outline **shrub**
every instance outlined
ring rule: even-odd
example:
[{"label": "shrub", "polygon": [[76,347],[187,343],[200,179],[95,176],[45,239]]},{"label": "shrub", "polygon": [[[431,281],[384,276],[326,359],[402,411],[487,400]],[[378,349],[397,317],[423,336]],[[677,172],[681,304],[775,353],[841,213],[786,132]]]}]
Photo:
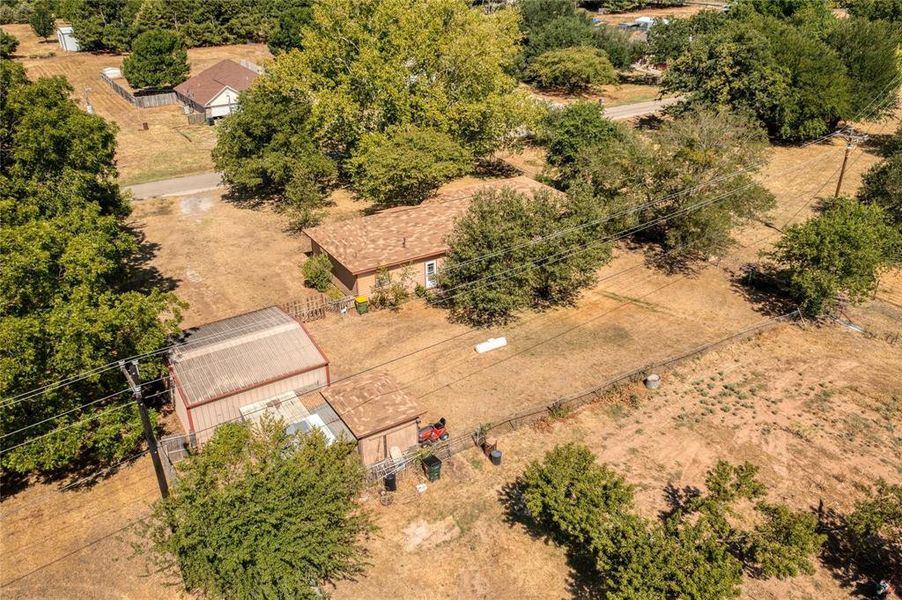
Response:
[{"label": "shrub", "polygon": [[790,294],[804,312],[815,317],[832,311],[837,305],[839,292],[845,294],[852,303],[862,301],[876,289],[881,270],[900,261],[902,237],[898,229],[888,224],[882,208],[878,204],[863,205],[851,199],[841,198],[819,215],[802,224],[791,226],[772,251],[765,255],[776,262],[782,276],[788,282]]},{"label": "shrub", "polygon": [[422,201],[444,182],[466,173],[473,159],[471,154],[447,134],[432,129],[407,126],[391,129],[383,133],[374,133],[364,136],[347,166],[352,176],[352,186],[363,197],[380,204],[414,204]]},{"label": "shrub", "polygon": [[133,41],[131,54],[123,60],[122,73],[133,88],[163,88],[172,87],[186,80],[189,73],[186,50],[179,36],[175,31],[165,30],[152,30],[141,34]]},{"label": "shrub", "polygon": [[328,254],[322,253],[308,257],[303,264],[302,268],[305,284],[315,289],[320,292],[326,292],[329,288],[332,281],[331,276],[332,264]]},{"label": "shrub", "polygon": [[376,273],[376,284],[370,296],[370,304],[377,309],[397,309],[409,299],[412,274],[410,267],[405,267],[397,277],[385,268],[378,269]]},{"label": "shrub", "polygon": [[599,50],[583,47],[575,47],[549,51],[535,58],[529,65],[528,75],[540,88],[558,88],[573,92],[586,90],[594,86],[615,82],[617,78],[615,70],[605,53]]},{"label": "shrub", "polygon": [[755,508],[764,519],[745,539],[745,549],[749,563],[754,564],[756,571],[762,576],[783,578],[796,576],[800,573],[811,574],[814,570],[810,557],[820,549],[826,539],[824,535],[817,533],[817,518],[813,513],[794,511],[783,505],[761,503]]},{"label": "shrub", "polygon": [[1,29],[0,31],[0,58],[7,59],[11,57],[16,51],[20,41],[14,36]]}]

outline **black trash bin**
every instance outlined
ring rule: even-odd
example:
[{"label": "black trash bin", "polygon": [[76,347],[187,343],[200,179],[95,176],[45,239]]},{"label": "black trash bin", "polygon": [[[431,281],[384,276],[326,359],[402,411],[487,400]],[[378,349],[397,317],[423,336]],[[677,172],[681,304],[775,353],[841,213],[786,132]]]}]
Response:
[{"label": "black trash bin", "polygon": [[437,456],[428,456],[423,459],[423,467],[428,480],[433,481],[440,479],[442,462]]},{"label": "black trash bin", "polygon": [[384,487],[387,492],[394,492],[397,490],[396,473],[390,473],[385,475],[384,480]]}]

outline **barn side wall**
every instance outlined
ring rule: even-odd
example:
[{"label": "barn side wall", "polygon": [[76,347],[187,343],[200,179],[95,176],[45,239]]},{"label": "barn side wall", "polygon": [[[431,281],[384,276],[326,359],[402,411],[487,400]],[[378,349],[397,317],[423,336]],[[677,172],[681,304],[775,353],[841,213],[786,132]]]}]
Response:
[{"label": "barn side wall", "polygon": [[297,391],[299,395],[327,385],[327,367],[324,366],[313,370],[255,388],[250,389],[234,395],[190,409],[198,444],[203,444],[213,435],[215,427],[226,422],[241,420],[240,408],[249,404],[270,398],[291,391]]}]

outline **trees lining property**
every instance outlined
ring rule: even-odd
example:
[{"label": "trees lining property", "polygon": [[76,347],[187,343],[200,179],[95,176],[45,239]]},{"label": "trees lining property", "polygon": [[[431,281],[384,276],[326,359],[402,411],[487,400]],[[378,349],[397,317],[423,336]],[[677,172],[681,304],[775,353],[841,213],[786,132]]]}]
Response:
[{"label": "trees lining property", "polygon": [[[80,407],[123,387],[118,371],[103,371],[75,383],[41,393],[35,401],[6,401],[43,384],[107,364],[110,360],[156,350],[178,327],[180,305],[174,296],[157,290],[141,291],[136,284],[138,244],[123,222],[129,211],[115,181],[115,128],[99,117],[84,113],[70,97],[72,89],[61,77],[28,82],[20,65],[4,60],[0,62],[0,81],[5,92],[0,97],[0,143],[4,158],[0,167],[0,250],[5,260],[0,276],[0,392],[5,401],[0,409],[2,432],[12,434],[3,439],[0,465],[5,472],[58,471],[75,465],[114,462],[133,452],[143,438],[135,404],[128,401],[114,409],[109,402]],[[145,374],[148,380],[161,365],[148,361]],[[38,443],[26,443],[33,437],[49,434]]]},{"label": "trees lining property", "polygon": [[674,59],[663,81],[666,90],[688,94],[690,102],[752,112],[774,138],[789,141],[811,139],[828,132],[841,119],[875,118],[885,114],[895,106],[900,83],[896,76],[900,72],[895,53],[899,34],[886,23],[870,23],[862,19],[839,20],[819,3],[792,10],[773,12],[772,4],[747,2],[739,5],[725,18],[697,15],[687,24],[672,25],[651,37],[653,52],[661,58]]},{"label": "trees lining property", "polygon": [[[784,505],[761,501],[767,490],[757,479],[757,469],[751,464],[732,465],[720,460],[706,475],[707,492],[681,494],[660,522],[653,522],[634,514],[633,492],[622,476],[597,461],[588,447],[570,444],[550,450],[542,461],[532,461],[512,488],[510,510],[532,527],[568,549],[577,564],[586,565],[592,590],[609,598],[668,598],[672,597],[727,598],[738,596],[743,570],[757,577],[789,577],[814,570],[810,560],[825,540],[816,530],[817,520],[813,514],[794,511]],[[736,509],[751,504],[756,515],[753,524]]]},{"label": "trees lining property", "polygon": [[178,464],[179,481],[169,498],[158,502],[146,526],[147,550],[166,572],[181,580],[185,590],[223,598],[319,598],[319,584],[360,574],[364,566],[363,539],[373,529],[369,518],[354,501],[363,486],[362,468],[353,445],[339,441],[327,446],[325,437],[319,432],[298,436],[286,433],[282,421],[263,420],[260,424],[230,423],[220,426],[203,450]]}]

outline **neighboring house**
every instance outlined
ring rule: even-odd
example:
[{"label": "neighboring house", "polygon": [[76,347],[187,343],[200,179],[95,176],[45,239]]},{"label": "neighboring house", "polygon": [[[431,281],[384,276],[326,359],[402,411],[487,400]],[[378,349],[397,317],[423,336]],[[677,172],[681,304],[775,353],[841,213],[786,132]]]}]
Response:
[{"label": "neighboring house", "polygon": [[300,322],[277,307],[271,307],[198,327],[170,352],[169,362],[175,411],[190,439],[188,446],[202,445],[211,438],[216,428],[225,423],[242,421],[257,423],[266,418],[284,421],[287,432],[304,434],[319,430],[330,444],[340,439],[356,442],[363,464],[371,464],[402,453],[417,445],[418,421],[422,413],[415,401],[387,374],[371,372],[356,376],[330,388],[329,361]]},{"label": "neighboring house", "polygon": [[256,71],[228,59],[220,62],[178,85],[174,89],[180,101],[198,113],[204,114],[208,121],[225,116],[234,111],[238,105],[240,93],[247,89],[258,76]]},{"label": "neighboring house", "polygon": [[411,277],[410,286],[421,285],[427,289],[434,287],[438,270],[449,249],[446,240],[453,228],[455,220],[465,214],[473,197],[479,190],[509,188],[522,192],[534,192],[540,190],[556,191],[550,187],[524,176],[475,184],[438,196],[417,206],[388,209],[372,215],[332,223],[304,230],[310,241],[310,251],[315,254],[325,253],[331,258],[333,280],[347,292],[356,295],[370,295],[377,284],[377,272],[385,269],[395,281],[406,271]]},{"label": "neighboring house", "polygon": [[74,30],[72,26],[59,26],[56,31],[59,45],[62,50],[67,51],[76,52],[80,51],[80,46],[77,40],[74,36]]}]

